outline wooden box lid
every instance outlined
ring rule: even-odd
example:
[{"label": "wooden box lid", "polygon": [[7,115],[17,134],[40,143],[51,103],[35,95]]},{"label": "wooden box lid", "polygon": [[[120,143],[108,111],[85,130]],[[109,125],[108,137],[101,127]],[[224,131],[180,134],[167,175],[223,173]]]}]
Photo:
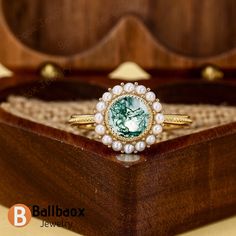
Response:
[{"label": "wooden box lid", "polygon": [[234,17],[236,13],[236,1],[192,0],[172,1],[155,0],[151,1],[139,0],[127,1],[93,0],[89,1],[75,0],[59,0],[55,1],[37,0],[32,1],[28,0],[0,0],[0,35],[1,39],[0,52],[0,62],[12,70],[21,69],[36,69],[43,63],[49,61],[54,62],[65,68],[85,70],[109,70],[114,68],[124,61],[132,61],[147,69],[179,69],[194,68],[206,63],[212,63],[225,68],[232,68],[236,66],[236,30],[234,22]]}]

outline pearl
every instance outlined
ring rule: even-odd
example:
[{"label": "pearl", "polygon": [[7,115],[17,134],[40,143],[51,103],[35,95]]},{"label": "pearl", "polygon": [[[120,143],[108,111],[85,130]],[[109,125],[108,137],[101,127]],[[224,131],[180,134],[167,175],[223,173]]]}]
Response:
[{"label": "pearl", "polygon": [[136,88],[137,95],[138,94],[145,94],[147,90],[145,86],[141,85],[138,85]]},{"label": "pearl", "polygon": [[156,113],[155,119],[158,124],[162,124],[164,121],[164,115],[160,113],[158,113],[157,115]]},{"label": "pearl", "polygon": [[105,127],[102,125],[97,125],[95,128],[95,132],[100,135],[106,134],[105,133]]},{"label": "pearl", "polygon": [[156,135],[161,133],[163,129],[161,125],[154,125],[154,127],[152,129],[153,134]]},{"label": "pearl", "polygon": [[154,135],[149,135],[146,139],[146,143],[149,145],[151,145],[155,143],[156,139]]},{"label": "pearl", "polygon": [[114,141],[112,144],[112,149],[115,151],[121,151],[122,147],[122,146],[121,142],[118,141]]},{"label": "pearl", "polygon": [[146,99],[151,102],[153,102],[156,98],[156,97],[155,93],[150,91],[151,92],[147,92],[146,95]]},{"label": "pearl", "polygon": [[123,90],[122,86],[119,85],[115,85],[117,86],[114,86],[112,90],[113,94],[118,95],[120,95],[121,94]]},{"label": "pearl", "polygon": [[94,117],[95,122],[99,124],[100,123],[103,121],[103,115],[100,113],[96,113]]},{"label": "pearl", "polygon": [[135,149],[140,152],[144,150],[146,146],[145,142],[141,141],[139,142],[137,142],[135,146]]},{"label": "pearl", "polygon": [[124,152],[127,154],[129,154],[133,152],[134,150],[134,146],[130,144],[126,144],[124,147]]},{"label": "pearl", "polygon": [[107,102],[111,100],[112,98],[112,94],[109,92],[105,92],[102,97],[103,101]]},{"label": "pearl", "polygon": [[124,90],[127,92],[132,92],[133,91],[135,87],[133,83],[128,83],[124,85]]},{"label": "pearl", "polygon": [[112,143],[112,138],[108,135],[104,135],[102,139],[102,143],[106,145],[111,145]]},{"label": "pearl", "polygon": [[102,102],[98,102],[96,106],[96,108],[99,112],[103,111],[106,107],[105,103],[101,101]]},{"label": "pearl", "polygon": [[161,103],[157,102],[154,102],[153,104],[153,108],[156,112],[160,112],[162,110],[162,106]]}]

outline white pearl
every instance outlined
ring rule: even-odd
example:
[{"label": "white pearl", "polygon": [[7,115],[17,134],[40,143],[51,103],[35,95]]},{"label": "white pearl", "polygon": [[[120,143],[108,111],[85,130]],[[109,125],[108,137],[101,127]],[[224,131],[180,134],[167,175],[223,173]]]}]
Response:
[{"label": "white pearl", "polygon": [[126,144],[124,147],[124,152],[127,154],[129,154],[133,152],[134,150],[134,146],[130,144]]},{"label": "white pearl", "polygon": [[103,120],[104,119],[102,114],[100,113],[96,113],[94,117],[95,122],[98,123],[98,124],[102,122]]},{"label": "white pearl", "polygon": [[146,146],[145,142],[141,141],[139,142],[137,142],[135,146],[135,149],[140,152],[144,150]]},{"label": "white pearl", "polygon": [[112,90],[113,94],[118,95],[120,95],[121,94],[123,90],[122,86],[119,85],[115,85],[117,86],[114,86]]},{"label": "white pearl", "polygon": [[147,90],[145,86],[141,85],[138,85],[136,88],[136,92],[139,94],[145,94]]},{"label": "white pearl", "polygon": [[161,125],[154,125],[154,127],[152,129],[153,134],[155,134],[156,135],[161,133],[163,129]]},{"label": "white pearl", "polygon": [[106,145],[111,145],[112,143],[112,138],[108,135],[104,135],[102,139],[102,143]]},{"label": "white pearl", "polygon": [[102,102],[98,102],[96,106],[96,108],[99,112],[103,111],[106,107],[105,103],[101,101]]},{"label": "white pearl", "polygon": [[164,115],[160,113],[158,113],[157,115],[156,113],[155,119],[158,124],[162,124],[164,121]]},{"label": "white pearl", "polygon": [[122,146],[121,142],[117,141],[115,141],[112,143],[112,147],[114,151],[121,151],[122,147]]},{"label": "white pearl", "polygon": [[155,93],[150,91],[151,92],[147,92],[146,95],[146,99],[149,101],[153,102],[156,98],[156,97]]},{"label": "white pearl", "polygon": [[105,133],[105,127],[102,125],[97,125],[95,129],[95,132],[100,135],[106,134]]},{"label": "white pearl", "polygon": [[124,85],[124,90],[127,92],[132,92],[133,91],[135,87],[133,83],[128,83]]},{"label": "white pearl", "polygon": [[112,94],[109,92],[105,92],[102,97],[103,101],[107,102],[111,100],[112,98]]},{"label": "white pearl", "polygon": [[160,112],[162,110],[162,106],[161,103],[157,102],[154,102],[153,104],[153,108],[156,112]]},{"label": "white pearl", "polygon": [[149,145],[151,145],[155,143],[156,139],[154,135],[149,135],[146,139],[146,143]]}]

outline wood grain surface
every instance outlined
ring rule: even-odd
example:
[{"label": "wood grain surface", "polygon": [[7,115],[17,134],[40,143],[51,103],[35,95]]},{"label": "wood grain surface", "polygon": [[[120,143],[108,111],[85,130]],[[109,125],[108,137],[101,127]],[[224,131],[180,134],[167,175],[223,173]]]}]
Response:
[{"label": "wood grain surface", "polygon": [[126,1],[115,1],[103,0],[98,3],[97,1],[71,0],[48,1],[44,0],[14,0],[10,1],[0,0],[0,34],[2,38],[0,52],[0,61],[7,66],[13,68],[38,68],[40,64],[46,61],[53,61],[66,68],[110,70],[125,61],[134,61],[146,69],[155,68],[188,68],[197,67],[209,62],[229,69],[236,66],[236,56],[235,43],[236,39],[235,16],[236,2],[231,0],[210,0],[206,1],[200,0],[189,0],[174,1],[170,0],[146,1],[142,0]]}]

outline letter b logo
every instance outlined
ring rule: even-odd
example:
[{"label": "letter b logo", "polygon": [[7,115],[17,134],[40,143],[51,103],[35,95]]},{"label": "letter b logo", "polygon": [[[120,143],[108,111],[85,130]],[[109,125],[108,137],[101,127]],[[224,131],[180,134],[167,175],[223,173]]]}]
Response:
[{"label": "letter b logo", "polygon": [[29,208],[23,204],[16,204],[9,209],[8,213],[8,217],[9,221],[13,226],[18,227],[22,227],[27,225],[31,219],[32,215],[31,216],[31,212]]}]

